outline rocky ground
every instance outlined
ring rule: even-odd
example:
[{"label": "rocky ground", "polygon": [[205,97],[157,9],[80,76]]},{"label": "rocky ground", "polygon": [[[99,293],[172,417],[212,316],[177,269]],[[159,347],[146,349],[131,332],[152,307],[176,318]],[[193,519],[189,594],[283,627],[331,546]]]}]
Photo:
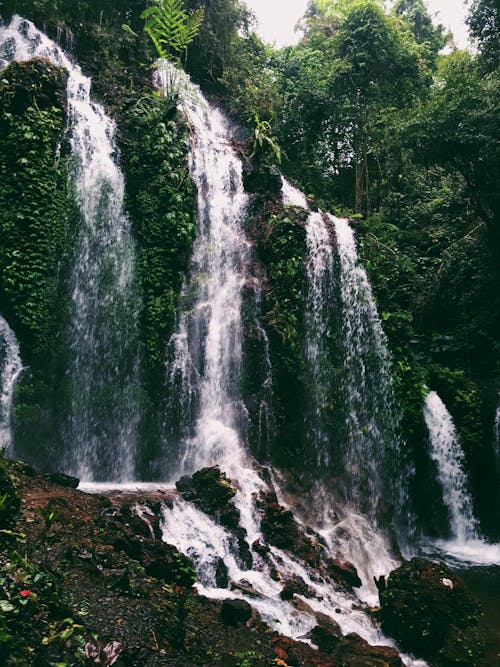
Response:
[{"label": "rocky ground", "polygon": [[[3,462],[0,477],[0,664],[68,667],[73,665],[188,666],[268,667],[275,665],[330,667],[399,667],[403,664],[394,648],[371,647],[356,635],[342,636],[333,622],[320,618],[310,637],[315,646],[285,638],[263,624],[248,603],[241,600],[211,601],[198,594],[192,563],[173,547],[162,542],[158,520],[160,506],[173,500],[166,493],[89,495],[76,489],[77,480],[62,475],[42,476],[24,464]],[[425,640],[423,645],[433,665],[476,665],[482,644],[474,624],[481,615],[456,576],[422,561],[412,562],[385,582],[380,582],[383,605],[380,622],[399,639],[407,650],[419,651],[419,632]],[[293,517],[271,497],[262,497],[263,533],[269,543],[298,549],[312,567],[323,567],[347,587],[357,585],[357,573],[351,565],[334,561],[320,564],[314,543],[297,532]],[[229,481],[218,470],[209,469],[178,482],[179,493],[235,532],[236,544],[244,542],[231,500],[234,493]],[[467,627],[465,651],[452,651],[450,661],[444,647],[458,641],[463,634],[450,610],[450,599]],[[306,594],[300,581],[283,582],[282,599],[291,599],[297,594]],[[265,545],[252,545],[252,550],[261,550],[265,558]],[[209,496],[203,493],[208,484],[213,489]],[[431,621],[437,612],[441,623]],[[415,617],[421,623],[415,630]]]}]

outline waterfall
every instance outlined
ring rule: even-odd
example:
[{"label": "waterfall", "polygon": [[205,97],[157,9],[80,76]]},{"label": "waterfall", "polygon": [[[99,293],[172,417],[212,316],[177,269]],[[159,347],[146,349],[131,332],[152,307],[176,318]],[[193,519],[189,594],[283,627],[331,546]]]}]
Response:
[{"label": "waterfall", "polygon": [[344,477],[349,487],[349,494],[353,502],[374,516],[378,498],[386,494],[391,500],[400,516],[411,531],[411,516],[407,509],[407,484],[412,473],[410,464],[404,458],[400,440],[399,413],[394,404],[388,347],[366,272],[359,266],[354,233],[347,220],[329,216],[334,226],[340,266],[340,290],[342,306],[342,334],[344,361],[346,373],[343,387],[347,419],[347,440],[344,452],[345,470]]},{"label": "waterfall", "polygon": [[[359,606],[359,598],[341,590],[326,576],[316,576],[307,564],[286,551],[270,545],[267,559],[262,558],[254,543],[267,544],[261,529],[262,514],[257,501],[261,492],[270,491],[264,473],[250,454],[246,437],[249,414],[242,397],[242,385],[243,292],[251,281],[252,249],[244,231],[248,198],[243,189],[242,166],[231,145],[228,123],[219,111],[211,107],[199,91],[183,73],[172,73],[172,66],[163,62],[159,67],[159,75],[165,89],[169,90],[173,80],[178,87],[180,102],[192,129],[189,165],[198,193],[197,234],[189,270],[180,299],[181,306],[176,329],[167,346],[167,375],[169,398],[165,448],[178,447],[176,477],[216,463],[232,480],[237,492],[234,498],[250,559],[241,560],[233,533],[191,503],[178,496],[170,507],[163,507],[163,538],[193,558],[201,584],[198,589],[209,598],[246,598],[269,625],[294,638],[303,637],[317,623],[313,613],[325,613],[339,622],[344,633],[356,632],[373,644],[390,644]],[[292,603],[280,599],[282,584],[276,580],[276,570],[283,581],[294,576],[302,577],[313,593],[307,601],[310,611],[298,611]],[[264,384],[272,382],[266,331],[258,324],[265,360]],[[219,582],[218,571],[222,567],[227,574],[227,584]],[[333,558],[338,546],[332,539],[332,554]],[[259,295],[257,290],[255,303],[258,308]]]},{"label": "waterfall", "polygon": [[19,346],[14,333],[5,320],[0,315],[0,451],[5,450],[8,454],[13,455],[14,450],[11,435],[11,415],[13,396],[16,381],[23,368],[20,356]]},{"label": "waterfall", "polygon": [[[406,533],[412,530],[412,518],[407,509],[407,484],[413,470],[402,454],[399,430],[399,414],[394,404],[388,347],[366,272],[359,266],[354,233],[347,220],[319,212],[310,212],[306,224],[308,256],[307,269],[309,288],[306,311],[307,330],[306,355],[309,367],[312,414],[308,419],[309,435],[319,471],[327,466],[335,447],[335,466],[343,466],[342,484],[346,501],[353,510],[362,511],[375,519],[379,509],[378,504],[381,497],[389,497],[395,505]],[[331,436],[331,402],[335,399],[343,404],[343,443],[333,443]],[[282,193],[284,205],[309,209],[305,195],[282,179]],[[341,394],[335,394],[333,366],[337,363]],[[332,328],[332,312],[336,307],[340,311],[336,319],[340,332]],[[339,358],[331,359],[335,353]]]},{"label": "waterfall", "polygon": [[306,324],[307,328],[306,357],[308,362],[310,378],[310,413],[308,417],[308,438],[316,455],[316,463],[319,470],[328,466],[330,459],[329,412],[333,394],[332,387],[333,375],[330,362],[329,343],[331,334],[330,325],[330,312],[335,299],[335,292],[332,241],[322,213],[311,211],[306,222],[306,238],[308,253],[306,265],[309,289],[306,306]]},{"label": "waterfall", "polygon": [[124,180],[116,161],[115,127],[102,108],[90,99],[91,82],[60,48],[27,20],[15,16],[9,26],[0,29],[0,68],[11,61],[42,57],[67,71],[68,137],[73,157],[72,179],[80,212],[80,222],[70,278],[71,306],[71,324],[67,371],[71,392],[71,405],[65,433],[64,465],[67,471],[86,480],[124,480],[133,478],[139,416],[138,398],[140,393],[138,351],[138,317],[140,302],[135,286],[134,273],[135,252],[130,229],[130,223],[123,210]]},{"label": "waterfall", "polygon": [[[190,172],[198,192],[197,232],[189,272],[181,297],[183,308],[176,331],[169,344],[170,358],[168,373],[171,394],[180,403],[181,441],[181,472],[187,472],[223,461],[227,472],[237,472],[245,457],[241,436],[247,416],[241,393],[242,337],[242,296],[250,254],[250,244],[242,230],[248,200],[243,188],[241,164],[230,145],[227,121],[218,110],[211,108],[194,85],[184,79],[183,105],[193,131],[189,163]],[[165,64],[159,71],[164,76],[169,76],[170,68]]]},{"label": "waterfall", "polygon": [[494,442],[496,457],[500,462],[500,404],[496,410],[495,416],[494,427]]},{"label": "waterfall", "polygon": [[430,391],[426,397],[424,407],[424,416],[429,434],[430,454],[437,467],[439,481],[442,487],[443,501],[448,510],[452,536],[456,542],[463,543],[478,537],[477,523],[474,517],[472,500],[468,487],[468,482],[464,469],[464,455],[453,420],[442,400],[436,392]]}]

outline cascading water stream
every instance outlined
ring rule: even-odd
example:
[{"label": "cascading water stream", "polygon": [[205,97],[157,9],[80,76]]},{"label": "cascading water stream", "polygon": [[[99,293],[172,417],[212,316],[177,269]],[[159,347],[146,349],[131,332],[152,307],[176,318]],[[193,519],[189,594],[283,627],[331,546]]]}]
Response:
[{"label": "cascading water stream", "polygon": [[450,530],[454,539],[459,543],[478,538],[477,523],[474,517],[472,499],[468,489],[468,482],[464,469],[464,455],[453,420],[446,407],[436,392],[430,391],[426,397],[424,407],[424,417],[429,433],[430,455],[437,467],[438,478],[442,488],[443,501],[448,510],[450,525]]},{"label": "cascading water stream", "polygon": [[135,248],[130,233],[130,223],[123,211],[124,178],[116,162],[115,127],[101,106],[90,100],[91,82],[61,49],[30,22],[16,15],[9,25],[0,29],[0,69],[12,61],[40,57],[67,71],[68,137],[74,160],[72,179],[80,212],[80,221],[69,286],[71,294],[71,325],[67,367],[67,374],[71,389],[71,404],[65,430],[65,458],[63,464],[67,471],[86,480],[106,480],[123,481],[134,477],[139,415],[138,398],[140,394],[138,350],[138,315],[141,303],[135,286],[134,271]]},{"label": "cascading water stream", "polygon": [[[190,161],[190,171],[198,191],[198,229],[189,273],[181,297],[182,308],[176,331],[169,342],[167,370],[170,398],[170,413],[167,419],[168,447],[178,442],[180,464],[175,476],[217,464],[232,480],[237,489],[234,499],[248,545],[265,542],[260,525],[261,517],[256,499],[269,488],[259,473],[259,468],[249,455],[245,438],[248,416],[241,392],[242,336],[242,296],[251,262],[251,247],[244,232],[247,197],[243,189],[241,164],[230,145],[228,125],[219,111],[210,107],[197,88],[181,73],[172,74],[172,66],[164,62],[158,69],[164,88],[170,89],[173,80],[178,87],[180,100],[192,129]],[[192,557],[205,595],[216,598],[244,597],[260,612],[264,620],[281,632],[296,638],[303,636],[317,623],[312,609],[336,616],[344,632],[357,632],[373,644],[391,644],[375,627],[367,615],[358,609],[359,598],[342,590],[327,578],[320,580],[309,572],[306,563],[271,545],[267,561],[253,549],[253,565],[242,561],[234,547],[234,535],[189,502],[179,497],[163,513],[163,538]],[[301,575],[314,591],[310,612],[298,611],[291,603],[280,600],[281,585],[273,579],[272,570],[278,570],[284,579]],[[242,582],[254,590],[250,596],[241,591],[228,589],[229,584]],[[219,585],[221,562],[228,583]]]},{"label": "cascading water stream", "polygon": [[[411,529],[411,516],[405,507],[407,502],[406,486],[411,472],[410,467],[403,459],[399,430],[399,414],[394,405],[393,393],[387,342],[382,327],[366,272],[359,266],[353,230],[346,219],[329,216],[334,226],[340,265],[340,287],[342,307],[342,335],[346,373],[344,385],[347,419],[347,440],[344,457],[351,499],[357,507],[363,507],[371,516],[376,516],[378,499],[382,496],[390,497],[400,518]],[[383,469],[384,461],[389,463],[388,470]]]},{"label": "cascading water stream", "polygon": [[309,397],[311,407],[308,422],[308,438],[316,455],[317,469],[328,468],[331,452],[329,431],[328,427],[333,377],[329,361],[330,320],[331,305],[335,299],[334,292],[335,286],[334,279],[333,252],[330,234],[321,212],[310,212],[306,224],[306,238],[308,251],[307,270],[309,289],[306,307],[306,325],[308,333],[306,344],[306,356],[309,367],[310,384]]},{"label": "cascading water stream", "polygon": [[500,462],[500,404],[496,410],[495,416],[494,427],[494,439],[495,453],[498,461]]},{"label": "cascading water stream", "polygon": [[[312,414],[309,418],[311,445],[315,452],[319,471],[328,465],[331,451],[335,451],[335,466],[343,466],[342,481],[346,503],[353,512],[362,512],[376,521],[381,497],[389,497],[399,515],[401,525],[411,532],[412,520],[407,508],[407,487],[412,468],[403,461],[399,430],[399,415],[394,403],[387,344],[366,272],[359,266],[353,230],[347,220],[319,212],[310,212],[306,224],[308,254],[307,269],[309,288],[306,316],[308,334],[306,353],[309,367]],[[341,401],[344,406],[342,443],[332,443],[329,403],[334,395],[334,362],[342,391]],[[282,179],[283,205],[309,209],[305,195]],[[334,308],[341,310],[337,320],[340,331],[332,330],[331,313]],[[335,338],[337,343],[333,352],[329,343]],[[340,358],[332,360],[334,354]]]},{"label": "cascading water stream", "polygon": [[13,396],[16,381],[20,374],[23,368],[20,356],[20,352],[18,343],[14,333],[5,320],[0,315],[0,453],[3,449],[10,455],[14,455],[11,430],[11,415]]},{"label": "cascading water stream", "polygon": [[436,392],[432,391],[426,395],[424,407],[424,416],[429,435],[430,456],[436,465],[438,480],[442,488],[443,502],[448,511],[451,539],[436,541],[421,545],[423,552],[435,555],[436,551],[440,557],[449,561],[451,565],[477,565],[481,566],[500,563],[500,544],[491,544],[484,541],[481,537],[478,524],[473,511],[473,503],[469,488],[469,483],[464,468],[464,454],[454,422],[444,403]]}]

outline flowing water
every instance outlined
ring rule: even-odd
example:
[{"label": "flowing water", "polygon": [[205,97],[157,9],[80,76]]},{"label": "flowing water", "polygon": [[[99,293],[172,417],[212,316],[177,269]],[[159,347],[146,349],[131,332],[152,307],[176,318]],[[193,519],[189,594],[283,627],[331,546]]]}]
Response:
[{"label": "flowing water", "polygon": [[308,364],[310,413],[308,417],[308,439],[316,456],[316,464],[318,471],[329,466],[331,453],[330,432],[329,426],[334,377],[330,361],[330,342],[331,330],[330,313],[335,300],[335,290],[332,240],[322,212],[310,212],[306,224],[306,237],[308,253],[306,268],[309,288],[306,306],[306,325],[308,334],[306,344],[306,356]]},{"label": "flowing water", "polygon": [[437,474],[442,490],[443,502],[447,509],[449,518],[450,539],[434,541],[421,545],[421,550],[427,555],[444,559],[451,567],[482,566],[494,565],[500,563],[500,544],[492,544],[484,541],[481,537],[478,524],[473,511],[473,503],[469,488],[469,483],[464,468],[464,455],[453,419],[438,394],[431,390],[425,399],[424,416],[429,435],[430,455],[437,468]]},{"label": "flowing water", "polygon": [[[402,532],[412,534],[413,521],[408,505],[408,484],[413,471],[409,462],[405,460],[400,438],[399,413],[394,403],[388,348],[367,274],[359,265],[353,229],[347,220],[319,212],[310,212],[306,224],[308,254],[307,269],[309,289],[306,313],[308,337],[306,344],[312,411],[309,419],[311,447],[315,452],[318,471],[326,468],[333,452],[336,467],[343,466],[342,481],[345,500],[353,512],[361,511],[376,520],[380,510],[380,498],[385,497],[395,506]],[[282,179],[283,205],[309,209],[305,195]],[[332,442],[332,413],[344,411],[340,442]],[[331,404],[335,391],[335,381],[341,388],[337,401],[343,408]],[[335,324],[332,320],[332,310],[339,309]]]},{"label": "flowing water", "polygon": [[347,220],[329,216],[334,226],[340,265],[340,287],[342,306],[342,339],[344,346],[344,363],[347,372],[343,387],[347,416],[347,435],[344,452],[345,470],[344,477],[348,486],[349,496],[355,507],[362,508],[372,517],[378,512],[377,502],[380,497],[390,498],[407,532],[411,532],[412,519],[407,507],[407,486],[412,472],[411,465],[405,459],[401,445],[399,427],[399,413],[394,404],[388,347],[366,272],[359,266],[354,233]]},{"label": "flowing water", "polygon": [[477,523],[474,517],[472,500],[468,487],[468,481],[464,469],[464,455],[453,420],[446,407],[436,392],[430,391],[425,399],[424,416],[429,434],[430,454],[437,467],[439,481],[442,487],[443,501],[448,510],[451,535],[457,542],[462,543],[468,540],[477,538]]},{"label": "flowing water", "polygon": [[[269,490],[269,478],[250,456],[246,439],[248,412],[242,399],[241,378],[242,350],[242,295],[249,278],[252,250],[244,232],[247,198],[243,188],[241,164],[230,144],[227,122],[219,111],[209,105],[195,86],[178,74],[173,77],[170,64],[162,64],[158,71],[166,89],[170,89],[172,78],[176,81],[184,111],[192,128],[190,170],[198,191],[198,231],[189,272],[181,298],[182,307],[176,330],[169,343],[167,370],[170,398],[167,437],[178,442],[178,466],[174,476],[193,472],[203,466],[218,465],[231,478],[237,490],[234,502],[240,513],[247,544],[266,543],[259,524],[262,518],[257,501],[260,493]],[[390,644],[361,609],[358,597],[343,590],[327,577],[317,577],[303,561],[271,545],[269,559],[264,559],[253,549],[251,563],[241,558],[233,534],[190,503],[177,496],[172,507],[165,507],[163,513],[164,539],[192,557],[205,595],[216,598],[241,597],[247,599],[269,624],[292,637],[303,637],[317,622],[313,613],[322,612],[336,618],[344,632],[357,632],[373,644]],[[303,601],[309,610],[301,610],[279,598],[282,586],[272,578],[276,569],[284,580],[294,575],[301,576],[314,592],[312,598]],[[230,583],[240,584],[251,592],[233,590],[220,581],[221,562]],[[317,239],[317,257],[329,256],[331,244],[323,248]],[[336,541],[330,535],[332,554],[338,552],[341,530]]]},{"label": "flowing water", "polygon": [[500,462],[500,404],[496,410],[495,416],[494,427],[494,441],[495,453],[498,461]]},{"label": "flowing water", "polygon": [[91,82],[61,49],[30,22],[15,15],[9,25],[0,29],[0,69],[11,61],[42,57],[67,71],[68,136],[73,158],[73,170],[71,178],[80,212],[80,222],[70,281],[72,315],[67,370],[71,391],[71,406],[65,431],[65,470],[87,480],[126,480],[134,477],[139,406],[138,316],[140,305],[134,278],[134,246],[130,232],[130,223],[123,211],[124,179],[116,161],[115,128],[113,122],[106,116],[102,107],[91,100]]},{"label": "flowing water", "polygon": [[20,356],[20,352],[18,343],[14,333],[5,320],[0,315],[0,451],[5,450],[8,455],[14,455],[14,450],[11,431],[11,415],[14,389],[16,381],[20,374],[23,368]]}]

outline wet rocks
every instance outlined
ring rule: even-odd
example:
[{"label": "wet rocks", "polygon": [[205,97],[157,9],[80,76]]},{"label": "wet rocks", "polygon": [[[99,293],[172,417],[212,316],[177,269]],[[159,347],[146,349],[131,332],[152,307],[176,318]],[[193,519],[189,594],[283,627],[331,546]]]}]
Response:
[{"label": "wet rocks", "polygon": [[300,576],[294,576],[286,581],[285,580],[285,584],[280,594],[280,598],[285,601],[290,600],[297,594],[306,597],[313,597],[314,593]]},{"label": "wet rocks", "polygon": [[113,549],[124,551],[126,555],[140,563],[149,575],[167,582],[190,587],[197,579],[190,559],[183,555],[174,546],[159,541],[130,533],[119,536],[112,541]]},{"label": "wet rocks", "polygon": [[380,590],[381,611],[380,616],[383,630],[397,639],[403,649],[420,656],[441,667],[455,666],[470,667],[477,665],[484,651],[484,645],[479,628],[481,613],[479,606],[468,592],[462,579],[442,563],[434,563],[418,557],[404,563],[390,574],[385,589]]},{"label": "wet rocks", "polygon": [[357,634],[351,633],[342,639],[338,644],[334,653],[335,663],[344,667],[405,667],[396,649],[386,646],[371,646]]},{"label": "wet rocks", "polygon": [[191,477],[185,476],[176,482],[177,489],[184,499],[193,503],[203,511],[208,514],[212,515],[226,507],[228,502],[236,495],[236,488],[232,486],[225,473],[221,472],[218,466],[215,466],[199,470]]},{"label": "wet rocks", "polygon": [[235,627],[245,623],[252,617],[252,609],[249,603],[243,600],[235,599],[225,599],[222,605],[221,616],[222,622],[226,625]]},{"label": "wet rocks", "polygon": [[272,492],[264,493],[261,492],[258,502],[258,506],[261,510],[263,514],[261,525],[262,532],[267,541],[271,544],[282,549],[293,550],[301,538],[298,526],[293,516],[292,512],[278,503],[276,495]]},{"label": "wet rocks", "polygon": [[362,582],[354,565],[350,562],[338,559],[330,559],[327,564],[328,570],[333,578],[341,583],[345,583],[353,587],[361,587]]},{"label": "wet rocks", "polygon": [[176,482],[177,490],[186,501],[191,502],[202,511],[211,516],[221,525],[230,531],[234,537],[232,549],[233,554],[241,566],[250,569],[253,564],[253,558],[248,544],[246,540],[246,530],[240,526],[240,512],[232,501],[237,491],[225,474],[216,466],[200,469],[192,477],[184,476]]}]

